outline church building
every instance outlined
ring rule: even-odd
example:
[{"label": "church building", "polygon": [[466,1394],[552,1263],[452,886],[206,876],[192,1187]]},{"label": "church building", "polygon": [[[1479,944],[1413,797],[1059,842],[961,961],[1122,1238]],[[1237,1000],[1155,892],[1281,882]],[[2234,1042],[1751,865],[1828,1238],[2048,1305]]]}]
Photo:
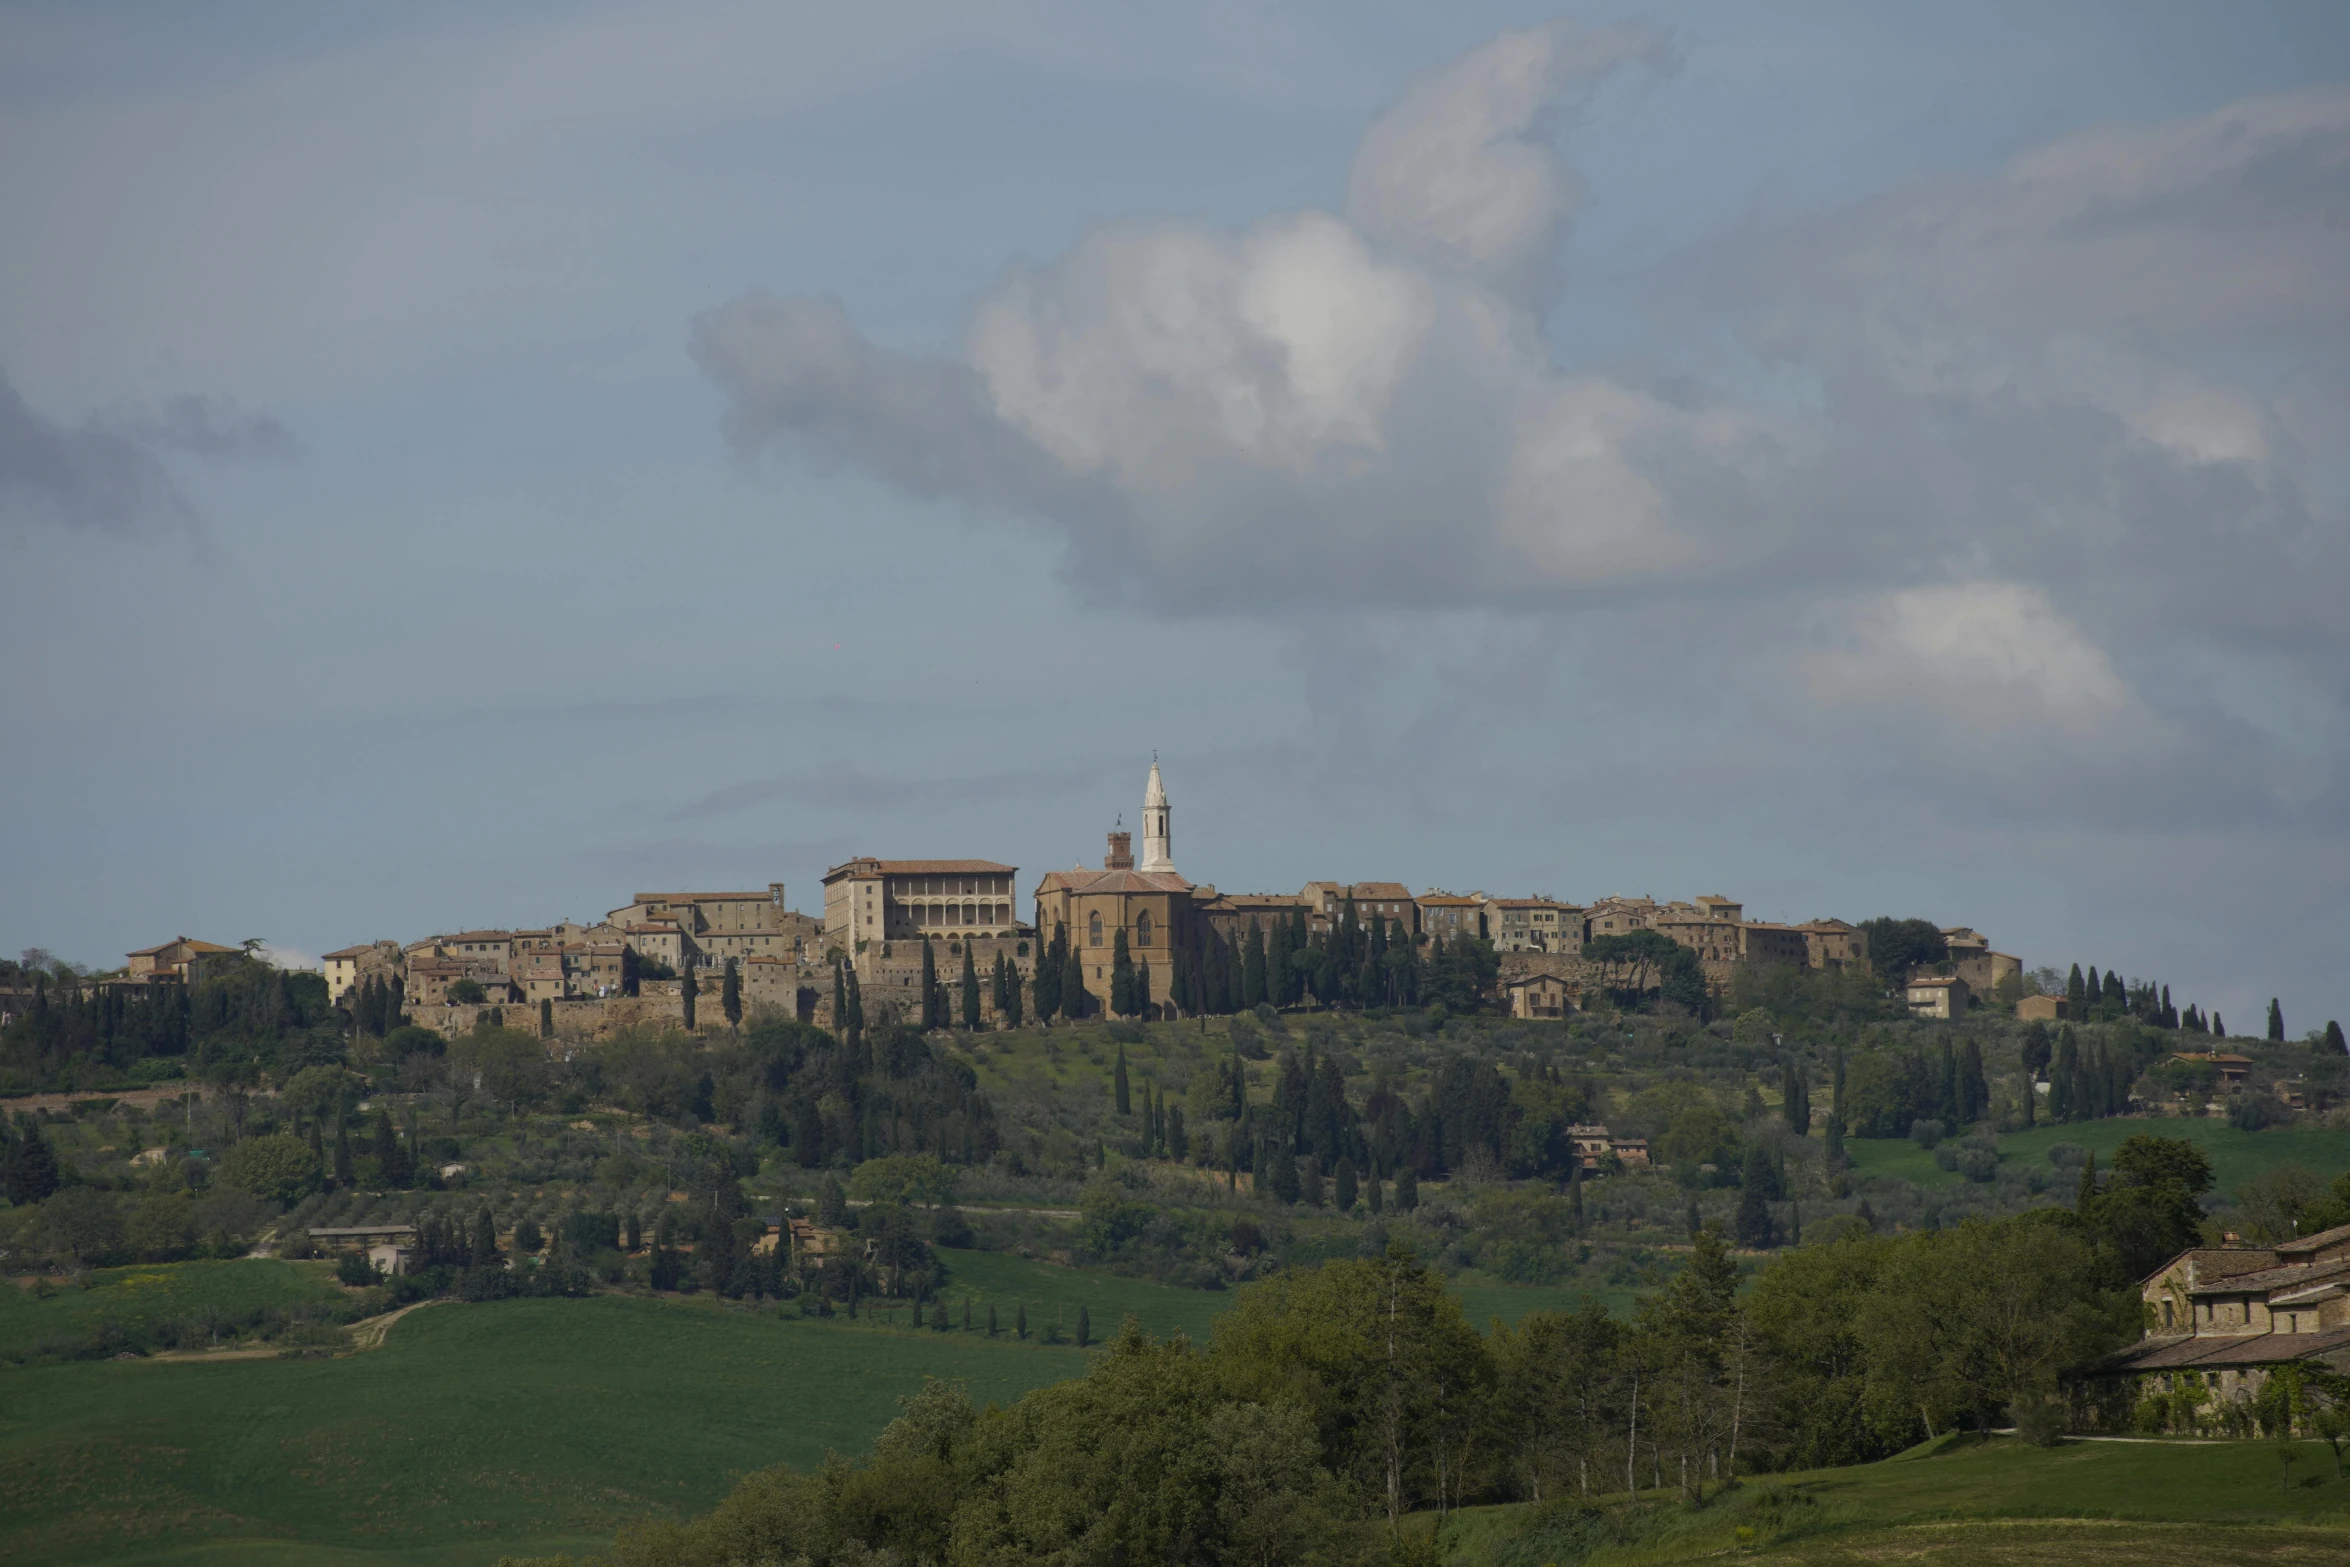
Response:
[{"label": "church building", "polygon": [[1201,906],[1216,895],[1212,887],[1196,887],[1176,871],[1171,853],[1171,810],[1155,758],[1148,777],[1143,811],[1144,845],[1139,866],[1132,851],[1132,835],[1121,828],[1108,833],[1108,850],[1101,869],[1078,868],[1047,873],[1035,889],[1036,934],[1039,945],[1048,948],[1057,929],[1082,956],[1086,988],[1106,1013],[1112,997],[1112,967],[1118,932],[1124,931],[1133,964],[1148,971],[1148,995],[1155,1006],[1164,1006],[1172,992],[1177,971],[1197,962],[1205,926]]}]

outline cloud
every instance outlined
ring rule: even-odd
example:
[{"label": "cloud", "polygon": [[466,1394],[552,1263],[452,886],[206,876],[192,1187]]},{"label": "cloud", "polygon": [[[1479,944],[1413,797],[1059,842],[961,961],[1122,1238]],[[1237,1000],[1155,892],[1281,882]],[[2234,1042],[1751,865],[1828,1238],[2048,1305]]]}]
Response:
[{"label": "cloud", "polygon": [[[1985,176],[1914,181],[1837,212],[1779,214],[1743,225],[1656,278],[1657,296],[1752,356],[1735,370],[1565,363],[1542,327],[1584,188],[1558,140],[1598,85],[1629,67],[1672,68],[1660,34],[1554,25],[1504,35],[1412,82],[1361,139],[1339,209],[1278,212],[1236,229],[1143,218],[1093,224],[1059,257],[1011,266],[978,299],[954,353],[894,353],[862,337],[835,300],[752,295],[698,320],[692,350],[725,396],[735,444],[840,463],[1057,533],[1081,591],[1173,612],[1476,611],[1603,624],[1686,677],[1735,687],[1748,664],[1794,671],[1755,711],[1805,703],[1800,722],[1925,766],[1949,762],[1959,736],[2037,752],[2008,797],[2107,787],[2115,760],[2160,770],[2174,803],[2194,791],[2306,822],[2350,764],[2350,476],[2341,462],[2350,386],[2350,88],[2261,97],[2174,124],[2102,127],[2050,143]],[[2283,765],[2273,719],[2242,699],[2249,669],[2278,669],[2329,715]]]},{"label": "cloud", "polygon": [[228,402],[193,393],[157,404],[90,418],[77,428],[61,425],[32,408],[0,369],[0,522],[40,523],[127,535],[163,528],[192,528],[198,515],[157,453],[170,450],[210,460],[251,458],[289,461],[302,455],[299,441],[275,418],[242,412]]},{"label": "cloud", "polygon": [[1585,187],[1544,131],[1568,116],[1602,79],[1629,62],[1667,71],[1676,63],[1665,35],[1646,27],[1629,25],[1594,31],[1556,23],[1505,33],[1460,59],[1415,79],[1398,103],[1368,128],[1348,176],[1345,219],[1371,241],[1438,271],[1465,274],[1511,299],[1531,302],[1540,294]]},{"label": "cloud", "polygon": [[138,439],[97,427],[68,428],[54,423],[32,408],[0,372],[0,520],[19,520],[128,535],[156,525],[187,525],[193,521],[193,511],[159,460]]},{"label": "cloud", "polygon": [[107,428],[145,445],[209,458],[293,461],[304,455],[302,445],[289,429],[273,417],[242,411],[228,400],[187,393],[159,404],[114,415],[104,421]]}]

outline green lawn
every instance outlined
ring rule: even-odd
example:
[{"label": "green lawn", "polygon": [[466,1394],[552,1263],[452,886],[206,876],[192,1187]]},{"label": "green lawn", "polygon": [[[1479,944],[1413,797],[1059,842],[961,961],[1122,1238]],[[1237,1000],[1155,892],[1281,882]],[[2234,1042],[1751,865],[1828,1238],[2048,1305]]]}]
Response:
[{"label": "green lawn", "polygon": [[[1691,1562],[1723,1555],[1793,1567],[1896,1561],[1962,1567],[1980,1563],[2118,1564],[2337,1563],[2350,1558],[2350,1481],[2336,1478],[2332,1456],[2320,1442],[2301,1443],[2290,1476],[2283,1475],[2273,1443],[2216,1444],[2079,1442],[2044,1451],[2008,1439],[1939,1442],[1882,1464],[1751,1479],[1738,1491],[1696,1510],[1670,1506],[1582,1559],[1592,1567]],[[1534,1510],[1522,1507],[1470,1509],[1447,1524],[1446,1541],[1454,1567],[1526,1567],[1565,1553],[1566,1538],[1523,1537]]]},{"label": "green lawn", "polygon": [[867,1325],[792,1320],[700,1303],[605,1297],[425,1307],[398,1322],[383,1349],[341,1359],[226,1363],[87,1362],[0,1371],[0,1560],[59,1562],[489,1562],[501,1554],[603,1547],[618,1524],[654,1513],[687,1514],[713,1506],[743,1470],[779,1461],[812,1466],[830,1449],[862,1450],[927,1374],[963,1382],[980,1401],[1003,1400],[1083,1370],[1079,1352],[962,1335],[886,1331]]},{"label": "green lawn", "polygon": [[210,1314],[232,1320],[259,1308],[340,1298],[325,1264],[295,1264],[271,1260],[231,1260],[120,1268],[93,1273],[87,1287],[59,1283],[45,1300],[24,1288],[0,1286],[0,1357],[21,1355],[51,1344],[83,1339],[104,1325],[117,1326],[135,1341],[149,1324]]},{"label": "green lawn", "polygon": [[[2046,1160],[2048,1147],[2066,1142],[2095,1152],[2103,1163],[2124,1139],[2141,1133],[2197,1143],[2214,1165],[2215,1191],[2224,1195],[2251,1177],[2286,1163],[2300,1163],[2328,1179],[2350,1168],[2350,1132],[2282,1127],[2243,1133],[2219,1118],[2122,1118],[2052,1126],[2003,1135],[1997,1140],[2004,1169],[2028,1162],[2048,1172],[2058,1189],[2066,1180]],[[1959,1181],[1961,1176],[1937,1168],[1932,1154],[1906,1139],[1851,1139],[1844,1144],[1857,1173],[1890,1175],[1921,1184]]]}]

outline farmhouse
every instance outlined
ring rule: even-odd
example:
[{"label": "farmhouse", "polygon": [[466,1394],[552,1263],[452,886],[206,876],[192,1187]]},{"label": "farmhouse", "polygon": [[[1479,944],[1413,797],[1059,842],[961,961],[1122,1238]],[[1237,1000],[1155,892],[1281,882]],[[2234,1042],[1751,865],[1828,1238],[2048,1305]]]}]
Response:
[{"label": "farmhouse", "polygon": [[2205,1390],[2220,1405],[2254,1398],[2274,1367],[2314,1360],[2339,1371],[2350,1370],[2350,1224],[2270,1247],[2197,1247],[2181,1253],[2141,1283],[2149,1325],[2139,1345],[2110,1361],[2106,1370],[2137,1378],[2148,1391]]}]

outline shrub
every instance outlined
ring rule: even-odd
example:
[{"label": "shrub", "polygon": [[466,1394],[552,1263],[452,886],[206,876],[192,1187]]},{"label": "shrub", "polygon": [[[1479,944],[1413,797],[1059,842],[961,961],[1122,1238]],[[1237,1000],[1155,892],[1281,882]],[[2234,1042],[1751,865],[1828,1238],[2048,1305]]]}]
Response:
[{"label": "shrub", "polygon": [[1988,1183],[1996,1177],[1999,1159],[1995,1146],[1985,1142],[1971,1140],[1955,1148],[1953,1167],[1966,1179],[1977,1184]]},{"label": "shrub", "polygon": [[319,1160],[306,1141],[286,1133],[243,1140],[230,1150],[222,1162],[219,1178],[223,1183],[240,1188],[261,1199],[291,1204],[316,1186],[319,1178]]},{"label": "shrub", "polygon": [[1931,1150],[1941,1142],[1947,1130],[1939,1119],[1921,1118],[1912,1122],[1909,1135],[1920,1147]]},{"label": "shrub", "polygon": [[337,1260],[336,1277],[340,1283],[356,1288],[368,1287],[381,1282],[378,1273],[364,1253],[351,1251],[342,1254]]}]

